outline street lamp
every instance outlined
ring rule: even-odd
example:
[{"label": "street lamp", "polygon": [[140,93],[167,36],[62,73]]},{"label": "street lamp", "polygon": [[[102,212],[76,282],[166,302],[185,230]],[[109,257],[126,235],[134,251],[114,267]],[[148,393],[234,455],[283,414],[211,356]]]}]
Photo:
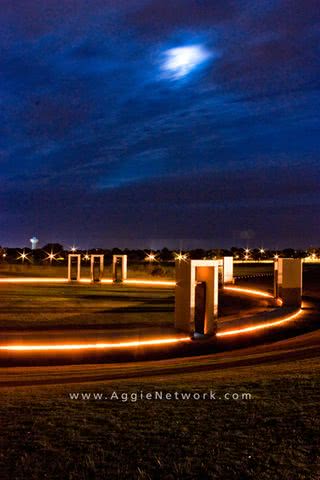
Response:
[{"label": "street lamp", "polygon": [[174,253],[174,256],[175,260],[180,262],[182,261],[186,261],[188,257],[188,255],[186,254],[184,254],[180,251],[179,253],[177,252]]},{"label": "street lamp", "polygon": [[29,260],[28,256],[29,255],[25,253],[25,250],[22,251],[24,252],[19,252],[19,254],[17,258],[17,260],[21,260],[22,262],[23,264],[25,260]]}]

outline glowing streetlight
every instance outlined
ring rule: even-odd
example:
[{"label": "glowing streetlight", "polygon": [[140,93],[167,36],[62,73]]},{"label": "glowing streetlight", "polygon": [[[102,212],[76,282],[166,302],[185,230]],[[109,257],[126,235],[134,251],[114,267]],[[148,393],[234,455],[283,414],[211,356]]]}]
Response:
[{"label": "glowing streetlight", "polygon": [[44,252],[48,255],[47,256],[45,259],[45,260],[49,260],[51,265],[53,261],[54,260],[58,260],[57,257],[58,253],[53,253],[53,251],[52,249],[50,253],[46,252]]},{"label": "glowing streetlight", "polygon": [[245,252],[247,256],[250,252],[250,249],[248,248],[247,249],[246,247]]},{"label": "glowing streetlight", "polygon": [[244,257],[245,260],[247,261],[249,259],[249,255],[246,254]]},{"label": "glowing streetlight", "polygon": [[19,252],[19,254],[17,258],[17,260],[21,260],[22,262],[23,264],[25,260],[31,260],[28,258],[28,254],[25,253],[25,250],[22,251],[24,252]]},{"label": "glowing streetlight", "polygon": [[156,254],[155,254],[152,252],[150,252],[150,253],[146,255],[145,260],[146,261],[150,263],[155,262],[153,261],[157,261]]},{"label": "glowing streetlight", "polygon": [[77,251],[77,248],[74,244],[71,248],[71,250],[73,253]]},{"label": "glowing streetlight", "polygon": [[261,254],[264,254],[265,253],[265,249],[264,248],[260,248],[260,250],[259,250]]},{"label": "glowing streetlight", "polygon": [[186,261],[188,257],[188,255],[187,254],[183,254],[180,250],[179,254],[178,252],[174,253],[174,256],[175,260],[180,262],[182,261]]},{"label": "glowing streetlight", "polygon": [[274,257],[275,260],[278,260],[279,256],[278,254],[275,254]]},{"label": "glowing streetlight", "polygon": [[83,258],[85,261],[89,261],[90,259],[90,257],[88,253],[86,253]]}]

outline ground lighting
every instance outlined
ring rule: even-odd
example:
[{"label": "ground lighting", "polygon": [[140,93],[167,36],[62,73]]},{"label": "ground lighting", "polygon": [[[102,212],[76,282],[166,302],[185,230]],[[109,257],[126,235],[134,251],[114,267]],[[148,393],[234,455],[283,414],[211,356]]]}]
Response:
[{"label": "ground lighting", "polygon": [[[155,346],[167,344],[172,344],[191,341],[190,337],[173,337],[169,338],[166,338],[126,342],[110,343],[67,344],[31,345],[10,345],[0,346],[0,351],[62,351],[79,350],[102,349],[116,349],[137,347],[144,346]],[[282,325],[298,318],[304,311],[300,308],[298,311],[286,317],[271,321],[262,323],[258,325],[245,326],[237,329],[221,331],[216,334],[217,337],[221,337],[237,335],[274,327]],[[225,290],[257,296],[263,297],[274,298],[271,294],[259,290],[247,289],[235,287],[224,287]],[[128,283],[138,283],[138,281],[131,280],[133,281],[125,281]],[[152,283],[156,284],[157,282],[148,281],[148,284]],[[171,284],[175,284],[175,282],[170,282]],[[163,283],[170,283],[168,282],[160,282]]]}]

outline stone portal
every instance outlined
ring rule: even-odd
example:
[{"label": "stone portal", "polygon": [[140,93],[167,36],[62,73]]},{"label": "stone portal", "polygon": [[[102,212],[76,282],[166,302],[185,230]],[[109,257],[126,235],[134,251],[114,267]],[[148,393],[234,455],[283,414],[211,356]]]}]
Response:
[{"label": "stone portal", "polygon": [[196,336],[207,335],[215,335],[217,328],[218,302],[218,278],[219,260],[189,260],[185,261],[176,261],[176,284],[175,307],[175,326],[176,328]]},{"label": "stone portal", "polygon": [[127,279],[127,255],[113,255],[113,281],[116,282],[122,282]]},{"label": "stone portal", "polygon": [[91,266],[90,270],[91,280],[94,284],[100,282],[103,276],[104,266],[104,255],[102,254],[92,254],[91,257]]},{"label": "stone portal", "polygon": [[80,281],[81,275],[81,254],[69,254],[68,257],[68,281]]}]

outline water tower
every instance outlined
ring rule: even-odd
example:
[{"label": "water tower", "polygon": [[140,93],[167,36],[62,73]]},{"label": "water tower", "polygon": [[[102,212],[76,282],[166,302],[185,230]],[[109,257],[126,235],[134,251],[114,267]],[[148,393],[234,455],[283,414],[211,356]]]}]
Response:
[{"label": "water tower", "polygon": [[39,241],[38,238],[36,238],[35,236],[30,239],[31,245],[32,250],[35,250]]}]

